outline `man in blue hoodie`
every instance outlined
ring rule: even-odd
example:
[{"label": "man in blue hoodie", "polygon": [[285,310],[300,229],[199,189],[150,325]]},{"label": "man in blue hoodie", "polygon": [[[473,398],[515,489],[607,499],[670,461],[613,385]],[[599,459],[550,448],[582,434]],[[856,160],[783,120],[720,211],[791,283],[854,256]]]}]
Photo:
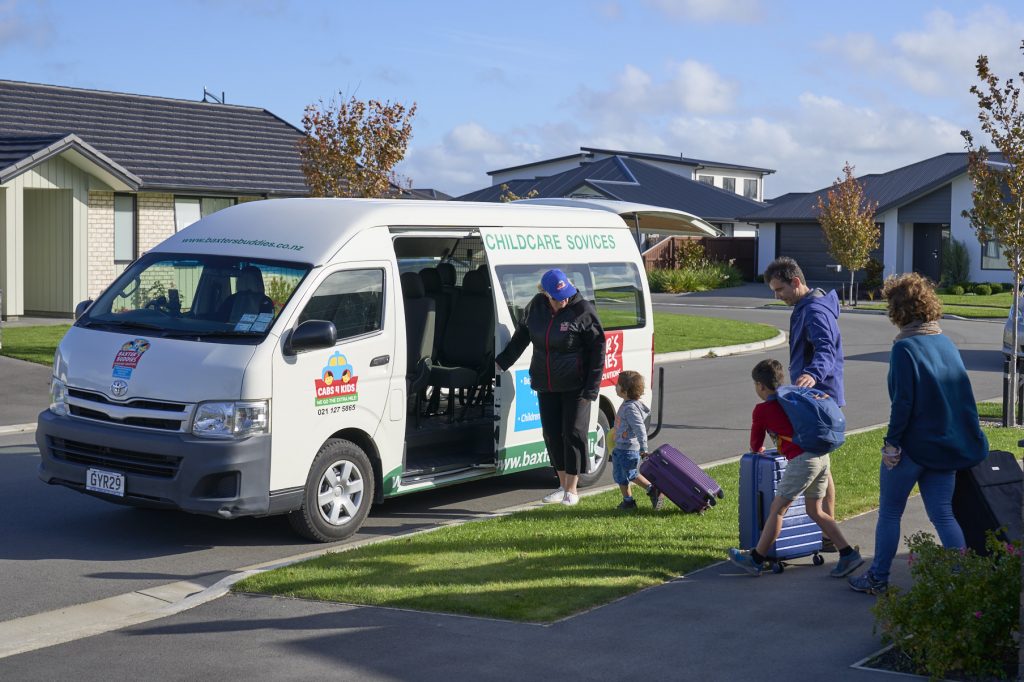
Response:
[{"label": "man in blue hoodie", "polygon": [[[779,257],[770,263],[764,273],[764,279],[777,298],[793,308],[790,320],[789,345],[790,352],[789,367],[790,380],[796,386],[816,388],[832,396],[841,408],[845,405],[843,382],[843,351],[840,331],[838,326],[839,302],[834,290],[827,293],[820,289],[812,289],[807,286],[804,274],[795,260],[788,257]],[[830,470],[826,495],[822,502],[823,511],[830,516],[835,515],[835,486]],[[831,541],[825,540],[826,551],[835,551]]]}]

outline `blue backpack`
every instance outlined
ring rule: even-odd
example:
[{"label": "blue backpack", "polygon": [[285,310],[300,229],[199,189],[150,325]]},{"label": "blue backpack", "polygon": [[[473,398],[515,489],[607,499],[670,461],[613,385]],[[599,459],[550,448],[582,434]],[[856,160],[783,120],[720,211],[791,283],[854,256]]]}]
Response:
[{"label": "blue backpack", "polygon": [[807,453],[819,455],[829,453],[843,444],[845,437],[845,418],[840,408],[834,399],[826,393],[817,389],[792,386],[780,386],[775,396],[791,423],[794,431],[792,438],[778,436],[784,440],[790,440]]}]

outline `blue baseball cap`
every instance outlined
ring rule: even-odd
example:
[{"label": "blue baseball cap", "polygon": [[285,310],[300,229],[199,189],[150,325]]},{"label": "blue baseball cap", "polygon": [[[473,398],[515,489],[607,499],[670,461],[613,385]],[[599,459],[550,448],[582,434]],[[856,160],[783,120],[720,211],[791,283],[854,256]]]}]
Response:
[{"label": "blue baseball cap", "polygon": [[544,290],[550,297],[556,301],[563,301],[575,295],[577,291],[568,278],[560,269],[553,269],[546,272],[541,279],[541,285]]}]

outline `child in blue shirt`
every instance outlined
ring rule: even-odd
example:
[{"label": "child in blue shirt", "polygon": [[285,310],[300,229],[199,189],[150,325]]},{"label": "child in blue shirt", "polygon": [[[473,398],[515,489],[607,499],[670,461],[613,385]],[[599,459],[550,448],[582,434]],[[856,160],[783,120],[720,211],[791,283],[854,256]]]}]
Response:
[{"label": "child in blue shirt", "polygon": [[634,510],[637,506],[631,492],[631,483],[635,482],[644,487],[655,509],[660,509],[663,504],[663,499],[659,491],[644,477],[639,473],[638,468],[641,458],[647,455],[647,435],[645,419],[651,410],[639,400],[645,391],[645,384],[643,376],[637,372],[626,370],[619,374],[616,386],[616,393],[623,400],[617,412],[614,425],[615,445],[612,453],[613,479],[619,486],[623,499],[617,508],[621,510]]}]

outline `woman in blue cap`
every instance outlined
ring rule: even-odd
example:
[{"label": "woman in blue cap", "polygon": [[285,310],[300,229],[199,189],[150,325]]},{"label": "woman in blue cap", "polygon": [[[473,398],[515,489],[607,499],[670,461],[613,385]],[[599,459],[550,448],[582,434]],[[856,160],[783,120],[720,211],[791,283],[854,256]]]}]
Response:
[{"label": "woman in blue cap", "polygon": [[529,343],[534,344],[530,368],[531,385],[538,395],[542,431],[550,460],[559,478],[559,488],[543,498],[546,503],[559,503],[570,506],[578,503],[577,487],[579,474],[587,471],[591,403],[597,399],[604,365],[605,335],[594,306],[581,295],[561,270],[552,268],[542,276],[538,294],[527,305],[505,350],[496,356],[496,368],[499,374],[515,363]]}]

